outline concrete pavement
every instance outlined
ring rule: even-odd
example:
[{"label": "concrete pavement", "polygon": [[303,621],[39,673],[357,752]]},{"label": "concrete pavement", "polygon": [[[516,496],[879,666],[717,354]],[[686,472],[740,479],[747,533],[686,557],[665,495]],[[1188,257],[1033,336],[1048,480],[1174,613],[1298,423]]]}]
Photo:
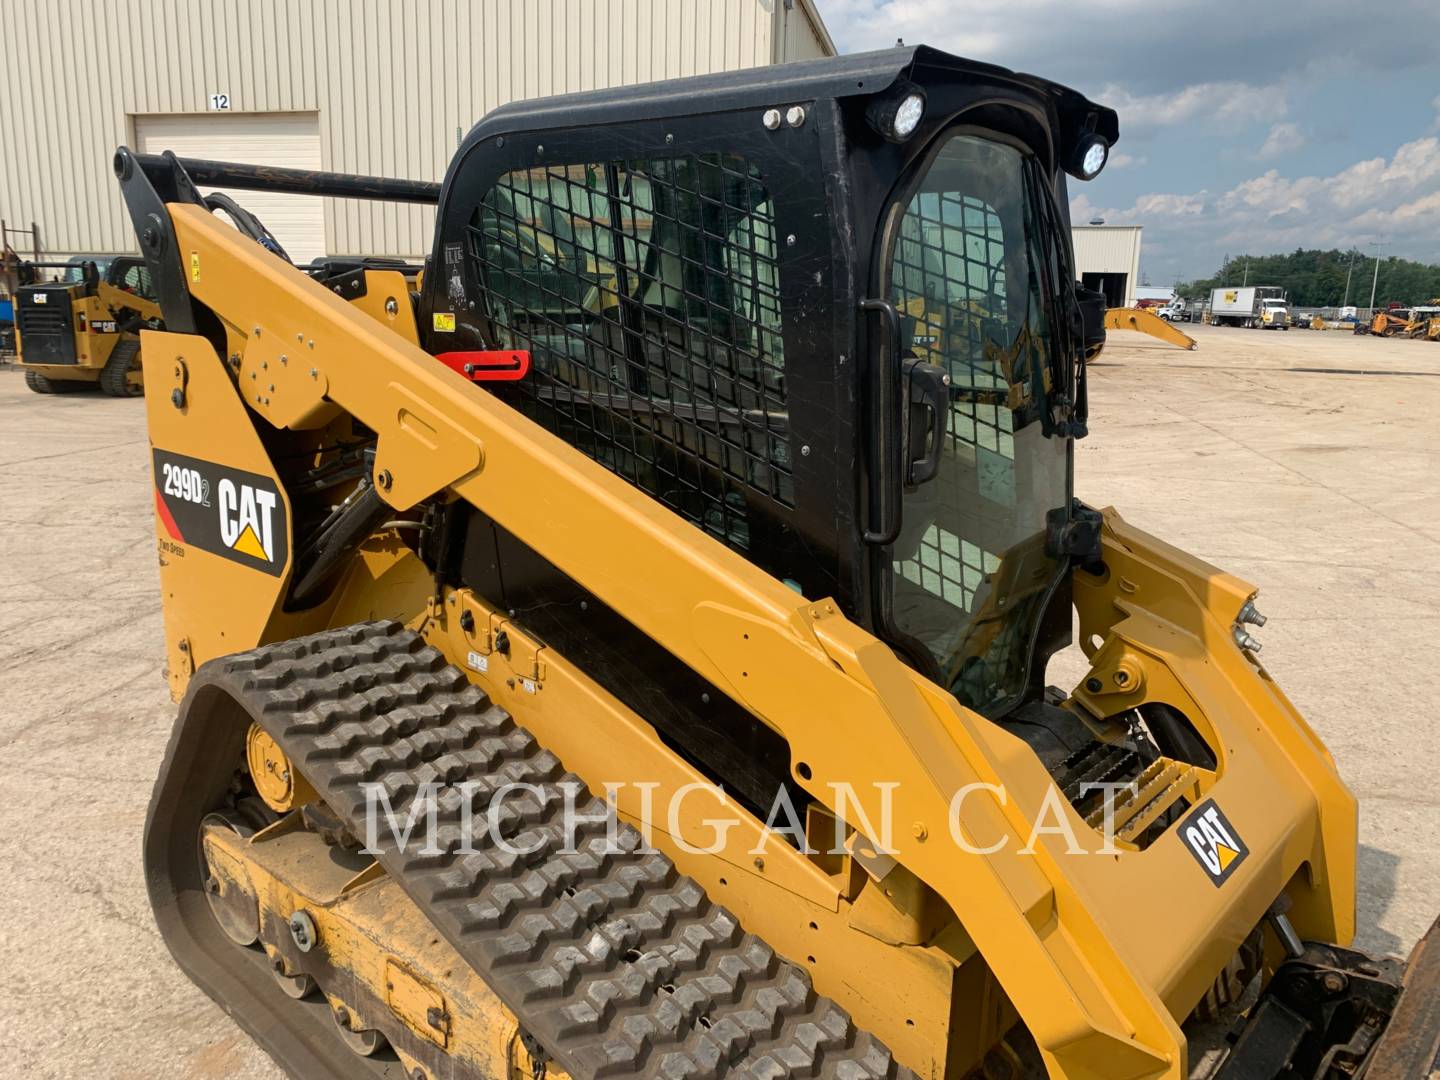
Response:
[{"label": "concrete pavement", "polygon": [[[1117,333],[1092,373],[1092,436],[1078,446],[1078,493],[1095,505],[1115,504],[1133,523],[1260,585],[1265,663],[1330,747],[1361,802],[1359,946],[1403,954],[1440,910],[1439,740],[1429,706],[1440,617],[1440,345],[1305,331],[1282,333],[1199,328],[1200,351],[1186,354],[1135,334]],[[152,924],[140,864],[140,835],[150,790],[174,714],[161,674],[162,641],[143,405],[94,395],[37,397],[8,366],[0,369],[0,786],[1,875],[0,940],[9,977],[0,981],[0,1072],[31,1077],[279,1077],[269,1060],[174,967]]]}]

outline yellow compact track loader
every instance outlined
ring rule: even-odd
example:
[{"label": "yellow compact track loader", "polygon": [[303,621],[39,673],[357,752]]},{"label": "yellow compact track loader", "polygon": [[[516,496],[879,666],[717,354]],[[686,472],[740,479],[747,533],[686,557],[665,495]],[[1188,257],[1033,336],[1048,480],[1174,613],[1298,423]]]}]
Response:
[{"label": "yellow compact track loader", "polygon": [[[1258,659],[1256,588],[1076,499],[1074,442],[1086,434],[1086,357],[1103,344],[1104,298],[1075,285],[1065,180],[1098,174],[1118,133],[1115,113],[1053,83],[917,47],[504,106],[470,131],[441,185],[116,153],[115,167],[168,327],[142,336],[169,681],[181,706],[145,826],[145,874],[161,932],[179,964],[295,1077],[954,1078],[1013,1069],[1018,1047],[1054,1078],[1183,1078],[1188,1016],[1254,991],[1222,1076],[1396,1079],[1424,1074],[1436,1057],[1437,949],[1403,965],[1355,953],[1356,805],[1327,752]],[[437,204],[434,248],[416,293],[401,272],[369,264],[306,274],[272,251],[258,222],[223,223],[196,184]],[[1057,689],[1051,660],[1076,639],[1085,673]]]},{"label": "yellow compact track loader", "polygon": [[[102,275],[95,261],[20,264],[21,283],[14,296],[19,363],[25,372],[27,386],[36,393],[51,394],[98,387],[106,394],[125,397],[142,393],[139,330],[163,328],[160,309],[145,260],[124,255],[108,261]],[[60,281],[38,281],[37,270],[58,267],[66,272]]]}]

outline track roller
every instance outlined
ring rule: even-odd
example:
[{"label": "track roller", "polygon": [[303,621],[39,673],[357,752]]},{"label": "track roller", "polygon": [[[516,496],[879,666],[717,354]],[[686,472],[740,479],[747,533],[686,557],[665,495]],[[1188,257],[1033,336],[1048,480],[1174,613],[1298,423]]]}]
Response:
[{"label": "track roller", "polygon": [[354,1053],[362,1057],[370,1057],[389,1044],[380,1031],[372,1029],[356,1029],[352,1027],[354,1016],[346,1006],[332,1000],[331,1015],[342,1042]]},{"label": "track roller", "polygon": [[258,899],[244,866],[215,847],[206,843],[206,835],[213,831],[223,830],[245,837],[252,835],[254,830],[247,824],[222,813],[210,813],[202,821],[198,839],[200,861],[204,874],[204,893],[216,921],[227,937],[236,944],[247,947],[254,944],[259,936],[260,920]]}]

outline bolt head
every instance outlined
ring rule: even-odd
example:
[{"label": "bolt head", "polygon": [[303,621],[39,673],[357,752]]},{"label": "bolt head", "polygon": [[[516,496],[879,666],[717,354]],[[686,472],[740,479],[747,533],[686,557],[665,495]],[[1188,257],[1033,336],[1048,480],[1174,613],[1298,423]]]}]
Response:
[{"label": "bolt head", "polygon": [[782,119],[779,109],[767,109],[762,116],[762,123],[767,130],[773,131],[778,130],[781,125]]},{"label": "bolt head", "polygon": [[786,122],[793,128],[799,128],[805,122],[806,116],[806,112],[803,107],[797,105],[789,108],[786,113]]},{"label": "bolt head", "polygon": [[300,910],[293,913],[289,921],[289,927],[292,938],[297,948],[302,952],[308,953],[315,945],[318,939],[317,929],[310,915],[305,910]]},{"label": "bolt head", "polygon": [[1086,680],[1085,687],[1091,693],[1099,693],[1103,688],[1103,684],[1099,678],[1091,677]]},{"label": "bolt head", "polygon": [[185,396],[183,391],[178,387],[172,390],[171,399],[173,406],[178,409],[183,408],[185,403]]}]

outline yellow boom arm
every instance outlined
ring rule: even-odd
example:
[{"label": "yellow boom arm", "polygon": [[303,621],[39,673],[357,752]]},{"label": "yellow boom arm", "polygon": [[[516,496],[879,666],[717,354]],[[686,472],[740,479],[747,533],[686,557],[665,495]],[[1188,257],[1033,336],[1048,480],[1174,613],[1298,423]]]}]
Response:
[{"label": "yellow boom arm", "polygon": [[1194,339],[1165,320],[1143,309],[1129,308],[1109,308],[1106,313],[1105,325],[1107,330],[1128,330],[1146,334],[1183,349],[1193,350],[1199,347]]}]

